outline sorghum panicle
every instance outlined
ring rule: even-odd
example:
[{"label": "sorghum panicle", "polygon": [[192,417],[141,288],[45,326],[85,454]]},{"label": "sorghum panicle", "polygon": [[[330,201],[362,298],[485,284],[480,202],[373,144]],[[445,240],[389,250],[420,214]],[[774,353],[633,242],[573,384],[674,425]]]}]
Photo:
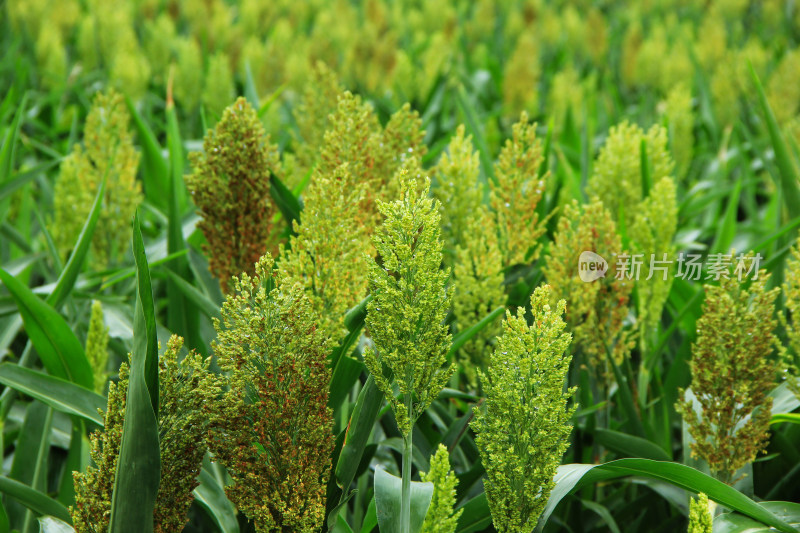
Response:
[{"label": "sorghum panicle", "polygon": [[536,124],[528,122],[528,116],[524,111],[512,129],[512,138],[507,140],[500,153],[494,169],[496,181],[490,182],[490,205],[494,213],[497,223],[499,245],[504,258],[504,266],[524,263],[528,260],[535,260],[538,256],[538,246],[532,255],[527,254],[545,230],[536,209],[543,196],[549,172],[539,177],[540,168],[544,160],[542,142],[536,135]]},{"label": "sorghum panicle", "polygon": [[[185,356],[181,362],[176,359],[184,341],[179,337],[173,336],[159,362],[159,394],[160,400],[158,417],[161,472],[159,488],[154,511],[154,532],[159,533],[176,533],[182,531],[186,524],[203,456],[206,452],[205,437],[209,424],[207,409],[219,392],[208,369],[210,362],[193,352]],[[104,533],[108,530],[115,475],[120,450],[128,388],[129,365],[123,362],[119,371],[119,381],[109,383],[107,411],[103,414],[105,428],[92,434],[90,453],[93,463],[85,473],[73,472],[77,503],[69,509],[76,531],[83,533]]]},{"label": "sorghum panicle", "polygon": [[327,406],[330,375],[327,358],[331,345],[317,326],[317,318],[302,285],[284,277],[280,271],[273,270],[273,259],[267,254],[256,263],[254,277],[245,274],[233,280],[232,289],[221,309],[222,321],[215,320],[217,339],[213,346],[221,369],[220,386],[226,391],[207,413],[211,420],[209,447],[215,460],[226,467],[234,482],[226,488],[226,493],[235,506],[256,524],[256,531],[318,531],[325,514],[325,497],[333,443],[331,410]]},{"label": "sorghum panicle", "polygon": [[105,193],[91,248],[91,262],[96,269],[103,269],[124,250],[117,249],[118,243],[129,242],[131,229],[130,221],[137,206],[142,199],[140,183],[135,179],[140,156],[134,147],[128,125],[130,118],[123,96],[111,90],[96,95],[91,109],[86,120],[83,149],[78,145],[62,164],[55,188],[54,218],[51,229],[55,244],[62,256],[67,257],[91,210],[93,202],[104,176],[107,176]]},{"label": "sorghum panicle", "polygon": [[712,533],[713,529],[713,518],[710,510],[708,497],[704,493],[700,493],[697,498],[690,498],[690,507],[688,533]]},{"label": "sorghum panicle", "polygon": [[92,366],[94,377],[94,390],[99,394],[103,394],[108,373],[107,369],[109,356],[108,355],[109,329],[103,322],[103,312],[101,303],[96,300],[92,302],[90,320],[85,349],[87,358]]},{"label": "sorghum panicle", "polygon": [[561,299],[553,309],[550,304],[552,294],[548,285],[537,288],[531,298],[532,326],[526,322],[524,308],[519,308],[515,316],[508,312],[503,325],[503,332],[490,359],[486,374],[481,373],[481,381],[485,394],[485,406],[476,408],[472,427],[476,434],[476,442],[486,473],[484,487],[495,528],[501,532],[532,531],[545,506],[554,484],[553,477],[567,447],[572,427],[570,421],[575,408],[566,405],[574,390],[564,390],[571,357],[566,353],[571,337],[562,318],[566,303]]},{"label": "sorghum panicle", "polygon": [[[442,259],[439,223],[440,219],[438,202],[428,198],[429,181],[419,191],[416,180],[407,178],[403,172],[400,178],[402,198],[390,203],[379,202],[378,206],[385,220],[373,239],[379,259],[370,266],[369,286],[372,297],[366,320],[367,333],[375,344],[364,353],[365,364],[394,410],[398,425],[403,435],[409,434],[415,421],[437,396],[455,369],[453,365],[444,366],[451,339],[447,326],[443,323],[449,307],[452,295],[447,283],[449,272],[440,269]],[[391,383],[384,375],[384,366],[389,368],[402,396],[411,393],[416,399],[410,414],[404,399],[397,399]]]},{"label": "sorghum panicle", "polygon": [[276,208],[270,198],[270,172],[278,172],[280,167],[278,151],[269,141],[255,111],[244,98],[240,98],[225,110],[221,119],[214,129],[205,134],[203,152],[189,154],[194,170],[186,179],[186,184],[202,217],[198,225],[208,241],[204,248],[209,260],[209,269],[219,280],[224,293],[230,291],[230,278],[246,272],[252,275],[256,261],[273,245],[280,230],[271,224]]},{"label": "sorghum panicle", "polygon": [[[608,212],[597,198],[590,203],[581,209],[575,201],[566,206],[560,219],[553,243],[545,262],[544,273],[548,283],[552,286],[553,303],[560,299],[565,299],[567,303],[565,319],[573,335],[574,348],[586,357],[599,376],[608,375],[607,353],[610,352],[619,364],[630,351],[633,344],[631,334],[624,326],[623,322],[628,313],[630,296],[633,288],[633,280],[616,279],[619,257],[623,253],[621,240],[616,231],[616,225]],[[608,270],[605,276],[590,283],[581,280],[578,273],[580,253],[590,251],[604,257],[608,264]]]},{"label": "sorghum panicle", "polygon": [[772,399],[767,393],[775,386],[778,366],[771,354],[779,341],[774,333],[777,322],[774,313],[774,303],[780,288],[766,290],[770,276],[763,270],[748,288],[735,275],[721,280],[719,286],[706,286],[706,297],[701,318],[697,322],[698,337],[693,347],[690,365],[692,377],[691,386],[700,408],[698,413],[690,400],[679,401],[676,408],[683,416],[695,441],[692,445],[692,454],[707,462],[712,473],[722,481],[733,484],[736,471],[754,459],[767,445]]},{"label": "sorghum panicle", "polygon": [[456,529],[459,518],[463,512],[463,508],[454,513],[454,507],[456,503],[456,489],[458,482],[456,475],[450,469],[449,453],[444,445],[440,443],[431,459],[429,472],[420,473],[421,481],[433,483],[434,489],[431,501],[421,529],[421,533],[454,533]]}]

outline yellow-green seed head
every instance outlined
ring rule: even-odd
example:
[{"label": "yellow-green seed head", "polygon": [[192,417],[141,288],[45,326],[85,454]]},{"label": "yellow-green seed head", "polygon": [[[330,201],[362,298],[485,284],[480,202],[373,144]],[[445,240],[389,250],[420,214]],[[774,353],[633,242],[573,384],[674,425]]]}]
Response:
[{"label": "yellow-green seed head", "polygon": [[563,299],[551,307],[553,296],[548,285],[535,289],[531,299],[532,325],[528,325],[523,307],[513,316],[509,311],[503,325],[503,333],[490,359],[486,374],[480,374],[485,396],[484,407],[476,407],[472,427],[476,434],[476,442],[486,473],[484,487],[495,528],[501,532],[533,531],[554,486],[553,477],[567,447],[572,427],[570,421],[575,408],[566,405],[574,390],[564,390],[571,357],[567,352],[571,337],[562,318],[566,305]]},{"label": "yellow-green seed head", "polygon": [[697,322],[698,339],[693,346],[690,366],[692,375],[691,388],[700,406],[699,413],[695,411],[691,401],[679,401],[676,407],[683,417],[695,442],[691,445],[692,454],[708,463],[712,473],[719,479],[727,483],[735,482],[735,474],[741,467],[754,460],[767,444],[772,400],[767,394],[775,385],[778,366],[771,356],[779,341],[774,333],[777,321],[774,315],[774,303],[780,288],[766,290],[770,277],[763,269],[749,287],[738,279],[734,269],[737,262],[733,261],[727,273],[729,277],[721,279],[719,286],[706,285],[706,297],[701,318]]},{"label": "yellow-green seed head", "polygon": [[325,514],[325,494],[333,449],[332,414],[327,405],[331,374],[327,357],[332,345],[317,327],[317,317],[301,285],[275,271],[272,259],[267,253],[256,264],[253,278],[245,273],[235,279],[221,311],[222,321],[214,320],[218,338],[213,347],[221,369],[219,383],[225,394],[206,412],[210,419],[209,448],[215,460],[225,466],[234,481],[226,487],[226,495],[242,513],[254,522],[257,531],[293,531],[308,533],[320,530]]},{"label": "yellow-green seed head", "polygon": [[101,303],[96,300],[92,302],[91,312],[86,344],[86,354],[94,373],[94,390],[99,394],[104,394],[105,384],[108,375],[108,352],[109,330],[105,325],[103,319],[103,312]]},{"label": "yellow-green seed head", "polygon": [[130,117],[123,96],[113,91],[97,94],[87,118],[84,131],[84,148],[77,146],[62,164],[55,188],[55,214],[51,230],[56,246],[63,256],[67,256],[89,213],[103,177],[107,179],[105,194],[98,222],[92,242],[91,264],[98,269],[104,268],[124,251],[124,247],[130,240],[130,220],[142,197],[140,183],[135,179],[140,156],[133,145],[131,133],[128,129]]},{"label": "yellow-green seed head", "polygon": [[451,471],[448,451],[444,445],[440,444],[431,458],[429,471],[421,473],[420,477],[423,482],[431,482],[434,486],[433,496],[422,526],[421,533],[455,533],[459,517],[463,512],[463,508],[454,513],[454,507],[456,503],[456,488],[458,481],[455,473]]},{"label": "yellow-green seed head", "polygon": [[[375,345],[364,353],[365,364],[394,410],[399,428],[404,435],[409,434],[415,421],[437,396],[454,371],[454,365],[444,366],[451,339],[447,326],[443,322],[449,308],[452,295],[447,283],[449,272],[439,269],[442,261],[438,202],[428,198],[429,181],[418,190],[418,184],[403,173],[400,177],[402,197],[390,203],[379,202],[379,208],[385,219],[373,240],[379,258],[370,267],[369,286],[372,297],[366,320],[367,333]],[[396,398],[392,384],[384,375],[384,368],[389,370],[401,395],[412,395],[412,402]]]},{"label": "yellow-green seed head", "polygon": [[605,143],[598,156],[587,185],[587,194],[600,198],[615,220],[619,219],[620,210],[622,210],[627,228],[633,223],[636,211],[635,207],[641,202],[643,193],[641,148],[644,140],[647,156],[647,163],[650,169],[651,182],[655,183],[662,178],[673,174],[674,164],[667,148],[668,136],[665,128],[655,125],[646,133],[636,125],[625,121],[611,128]]},{"label": "yellow-green seed head", "polygon": [[710,509],[708,497],[704,493],[700,493],[697,498],[690,498],[690,507],[688,533],[712,533],[713,529],[713,518]]},{"label": "yellow-green seed head", "polygon": [[[628,314],[630,297],[633,287],[633,281],[615,278],[620,256],[625,253],[614,222],[609,213],[597,198],[581,209],[576,202],[566,206],[559,222],[554,241],[545,260],[544,274],[547,281],[552,287],[553,303],[563,298],[567,304],[565,319],[573,336],[573,347],[580,352],[601,378],[608,374],[608,351],[619,364],[632,348],[631,334],[622,324]],[[605,276],[590,282],[583,281],[579,275],[579,258],[583,252],[593,252],[606,260],[608,268]]]},{"label": "yellow-green seed head", "polygon": [[638,294],[638,306],[640,333],[644,334],[656,328],[660,321],[662,309],[668,297],[674,276],[675,247],[673,241],[677,226],[677,215],[678,211],[675,184],[671,177],[666,176],[657,182],[650,194],[636,209],[635,218],[628,232],[633,250],[643,255],[640,276],[636,283]]},{"label": "yellow-green seed head", "polygon": [[540,177],[539,172],[544,159],[542,143],[536,136],[536,123],[529,123],[527,114],[523,112],[519,120],[512,128],[512,138],[507,140],[494,167],[495,181],[490,183],[490,205],[494,213],[497,223],[499,245],[504,258],[504,267],[535,260],[538,256],[538,248],[535,244],[546,229],[536,210],[543,196],[549,172]]}]

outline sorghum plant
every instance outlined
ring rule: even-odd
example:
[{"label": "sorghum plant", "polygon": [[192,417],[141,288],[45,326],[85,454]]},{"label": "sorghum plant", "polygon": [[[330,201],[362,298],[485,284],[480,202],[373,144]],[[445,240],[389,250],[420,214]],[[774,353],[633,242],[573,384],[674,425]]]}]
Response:
[{"label": "sorghum plant", "polygon": [[447,151],[440,158],[433,173],[437,186],[433,191],[441,206],[442,228],[449,248],[453,249],[463,242],[468,233],[466,225],[483,203],[483,188],[479,182],[480,164],[478,152],[474,149],[471,136],[465,136],[465,126],[460,125],[450,140]]},{"label": "sorghum plant", "polygon": [[[154,513],[154,532],[159,533],[181,532],[186,524],[190,505],[194,499],[192,492],[198,484],[197,478],[206,449],[205,436],[209,424],[207,412],[218,391],[208,370],[210,362],[192,351],[179,362],[177,358],[183,342],[180,337],[173,336],[159,362],[159,411],[158,416],[161,475]],[[113,487],[121,443],[128,385],[129,366],[124,362],[119,369],[119,382],[109,384],[107,409],[104,415],[104,430],[91,435],[91,456],[94,466],[89,466],[85,473],[74,472],[76,504],[69,509],[76,529],[82,533],[99,533],[108,531],[111,509]]]},{"label": "sorghum plant", "polygon": [[[442,227],[454,255],[447,263],[452,263],[455,286],[453,301],[453,311],[457,329],[462,330],[478,322],[490,312],[505,303],[506,297],[503,288],[503,257],[499,248],[497,223],[495,217],[483,203],[484,189],[479,181],[480,164],[478,154],[473,147],[470,135],[465,137],[465,130],[462,124],[456,131],[449,144],[447,153],[443,154],[435,169],[438,186],[434,191],[441,203]],[[459,350],[459,358],[469,385],[477,385],[476,369],[485,366],[487,343],[499,333],[499,319],[483,329]]]},{"label": "sorghum plant", "polygon": [[450,470],[449,454],[445,445],[439,444],[430,462],[430,470],[420,476],[422,481],[433,483],[434,489],[430,505],[421,529],[421,533],[455,533],[459,517],[463,514],[463,509],[454,512],[454,506],[456,502],[456,488],[458,481],[455,473]]},{"label": "sorghum plant", "polygon": [[531,298],[532,326],[527,324],[523,307],[514,315],[509,311],[503,325],[503,332],[490,359],[486,374],[480,373],[486,400],[484,408],[476,407],[472,427],[476,434],[476,441],[486,473],[484,486],[495,528],[501,532],[531,531],[535,526],[554,485],[553,477],[567,447],[572,427],[570,421],[575,408],[566,407],[573,390],[563,390],[571,358],[567,353],[571,337],[562,318],[566,303],[561,299],[553,310],[549,302],[552,298],[549,286],[538,287]]},{"label": "sorghum plant", "polygon": [[673,241],[677,226],[677,217],[678,211],[675,184],[671,177],[665,176],[657,182],[648,196],[637,207],[629,234],[633,248],[643,256],[639,278],[635,281],[638,293],[638,318],[640,329],[640,340],[644,342],[646,333],[658,326],[664,305],[667,300],[674,277],[674,260],[675,248]]},{"label": "sorghum plant", "polygon": [[179,532],[183,530],[189,508],[194,498],[192,492],[199,485],[198,476],[203,458],[207,450],[205,438],[210,425],[209,410],[214,410],[214,402],[219,393],[219,389],[209,369],[211,358],[204,359],[192,350],[178,362],[178,356],[184,340],[174,334],[169,341],[166,351],[159,359],[159,414],[158,418],[161,462],[161,479],[154,512],[155,533]]},{"label": "sorghum plant", "polygon": [[329,125],[324,135],[318,168],[322,174],[330,175],[342,164],[347,163],[353,180],[364,185],[364,197],[360,204],[363,214],[359,223],[367,228],[370,235],[380,220],[376,201],[397,197],[398,185],[391,179],[408,159],[422,157],[425,152],[420,116],[406,105],[392,115],[386,125],[382,128],[371,106],[349,92],[345,92],[340,96],[336,110],[329,118]]},{"label": "sorghum plant", "polygon": [[442,261],[438,202],[428,198],[429,181],[419,191],[416,181],[400,173],[401,199],[389,203],[379,202],[378,207],[386,219],[373,239],[379,258],[371,265],[369,276],[369,288],[373,298],[369,304],[366,322],[367,332],[375,345],[364,350],[365,364],[393,409],[397,423],[404,440],[402,472],[403,486],[401,525],[407,528],[410,523],[410,498],[412,431],[414,423],[437,396],[456,367],[445,365],[451,338],[444,320],[451,301],[451,291],[447,286],[449,272],[439,269]]},{"label": "sorghum plant", "polygon": [[694,151],[694,114],[692,110],[692,94],[691,89],[686,83],[681,83],[672,88],[663,103],[662,114],[667,123],[671,151],[675,161],[675,176],[679,181],[686,177]]},{"label": "sorghum plant", "polygon": [[[364,352],[365,363],[392,406],[401,432],[409,436],[414,422],[436,397],[455,368],[443,367],[451,336],[443,323],[451,298],[451,292],[446,285],[449,272],[440,270],[442,244],[440,240],[438,202],[427,198],[429,183],[417,190],[416,180],[407,180],[401,175],[402,199],[389,203],[379,202],[379,209],[386,219],[373,239],[379,258],[370,266],[369,285],[373,298],[368,307],[366,326],[375,347]],[[398,386],[402,399],[396,398],[392,382]],[[392,380],[384,377],[384,366],[392,372]]]},{"label": "sorghum plant", "polygon": [[[331,116],[337,109],[339,97],[344,91],[340,84],[335,72],[328,68],[324,62],[318,61],[311,73],[311,81],[305,85],[301,98],[294,113],[295,120],[298,127],[295,136],[297,143],[296,153],[298,174],[304,174],[312,169],[317,162],[317,158],[323,143],[324,135],[330,124]],[[301,176],[296,176],[295,180],[299,181]]]},{"label": "sorghum plant", "polygon": [[[616,226],[610,214],[599,200],[595,200],[581,209],[576,202],[566,205],[543,269],[548,283],[552,286],[552,304],[563,298],[567,303],[565,319],[573,336],[574,348],[587,357],[587,361],[601,377],[607,373],[606,353],[611,353],[617,362],[621,361],[632,348],[631,334],[624,326],[623,321],[627,315],[630,296],[634,283],[630,280],[616,277],[619,262],[623,255],[621,239],[616,232]],[[591,251],[606,259],[609,268],[604,277],[588,283],[581,280],[578,274],[580,254],[584,251]]]},{"label": "sorghum plant", "polygon": [[626,227],[630,227],[638,210],[636,208],[643,198],[641,149],[644,143],[653,183],[673,173],[674,164],[667,148],[668,137],[665,129],[657,124],[645,133],[636,125],[625,122],[610,128],[608,137],[595,162],[592,174],[587,185],[587,194],[600,198],[615,220],[619,220],[619,212],[623,210]]},{"label": "sorghum plant", "polygon": [[272,257],[268,253],[255,264],[255,276],[244,273],[232,281],[232,291],[222,306],[222,321],[216,320],[217,339],[213,346],[221,369],[225,372],[219,378],[224,394],[206,413],[210,417],[209,448],[215,460],[226,467],[234,482],[225,488],[228,498],[255,524],[257,531],[317,531],[325,515],[325,491],[333,445],[331,410],[327,406],[330,375],[326,360],[330,344],[318,327],[313,308],[301,285],[274,270]]},{"label": "sorghum plant", "polygon": [[277,172],[280,166],[277,148],[271,144],[255,112],[245,98],[240,98],[225,110],[221,119],[214,129],[205,135],[203,152],[189,154],[194,170],[185,180],[202,217],[198,225],[208,241],[204,248],[209,260],[209,269],[219,280],[224,293],[230,290],[229,279],[243,272],[252,274],[256,262],[274,243],[279,231],[271,224],[276,209],[270,198],[270,172]]},{"label": "sorghum plant", "polygon": [[90,438],[91,442],[90,456],[94,465],[88,467],[85,473],[73,472],[76,503],[70,510],[72,521],[77,531],[92,533],[107,532],[109,527],[113,487],[121,443],[128,383],[128,365],[124,362],[119,369],[119,382],[109,382],[107,410],[103,415],[104,427],[103,431],[93,433]]},{"label": "sorghum plant", "polygon": [[770,276],[763,270],[747,289],[736,276],[721,279],[719,286],[706,286],[706,297],[701,318],[697,322],[698,337],[693,347],[690,366],[692,375],[691,388],[699,404],[699,410],[695,410],[692,402],[687,400],[679,401],[676,408],[682,415],[695,441],[692,445],[692,454],[707,462],[713,475],[722,481],[733,484],[736,471],[754,459],[767,445],[772,399],[767,393],[775,386],[778,365],[771,357],[777,341],[774,331],[778,321],[774,316],[774,303],[780,288],[766,290]]},{"label": "sorghum plant", "polygon": [[[480,321],[496,308],[505,305],[507,299],[503,287],[504,276],[502,255],[497,244],[495,220],[484,206],[480,206],[467,222],[463,243],[456,248],[456,260],[453,272],[455,286],[453,300],[453,311],[456,325],[461,331]],[[488,325],[465,344],[458,353],[467,382],[472,386],[477,386],[477,369],[485,367],[491,346],[489,344],[501,331],[499,318]]]},{"label": "sorghum plant", "polygon": [[697,498],[690,498],[690,507],[688,533],[712,533],[713,527],[713,518],[710,510],[708,497],[704,493],[700,493]]},{"label": "sorghum plant", "polygon": [[68,255],[91,209],[95,197],[104,177],[107,181],[101,210],[92,243],[92,264],[98,269],[104,268],[123,251],[118,248],[118,243],[130,241],[130,228],[129,221],[142,198],[140,183],[135,178],[140,157],[133,145],[132,136],[128,129],[129,115],[124,99],[120,94],[110,91],[97,93],[86,120],[83,149],[79,144],[62,163],[54,194],[54,218],[50,229],[56,246],[63,257]]},{"label": "sorghum plant", "polygon": [[366,296],[369,256],[373,250],[366,228],[358,223],[361,213],[361,202],[364,196],[364,184],[354,181],[347,164],[343,164],[328,175],[316,173],[304,197],[304,208],[300,221],[295,223],[295,235],[282,253],[278,266],[288,277],[298,280],[305,287],[323,333],[328,337],[338,339],[345,333],[343,319],[346,311]]},{"label": "sorghum plant", "polygon": [[107,367],[109,358],[108,353],[109,329],[104,325],[102,305],[99,301],[95,300],[92,304],[86,343],[86,355],[92,367],[94,376],[94,390],[99,394],[103,394],[106,380],[108,376]]},{"label": "sorghum plant", "polygon": [[548,173],[539,178],[539,171],[544,159],[541,140],[536,137],[536,124],[529,123],[527,113],[523,112],[519,120],[512,128],[512,138],[507,140],[501,151],[494,169],[496,182],[490,182],[490,204],[497,221],[498,241],[504,260],[504,267],[523,263],[528,259],[534,260],[538,255],[538,248],[530,258],[527,254],[545,230],[536,209],[543,196]]},{"label": "sorghum plant", "polygon": [[202,94],[202,102],[206,109],[215,117],[222,115],[226,107],[236,94],[233,76],[231,70],[230,60],[227,54],[223,52],[218,52],[209,58],[208,67],[206,74],[205,84],[205,88]]}]

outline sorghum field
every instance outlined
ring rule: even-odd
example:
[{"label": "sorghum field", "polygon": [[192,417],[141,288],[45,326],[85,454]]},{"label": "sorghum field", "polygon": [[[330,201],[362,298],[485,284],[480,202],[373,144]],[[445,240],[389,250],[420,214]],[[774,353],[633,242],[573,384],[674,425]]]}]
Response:
[{"label": "sorghum field", "polygon": [[800,532],[800,121],[800,3],[794,0],[522,0],[310,0],[6,0],[0,3],[0,333],[0,533],[334,532],[338,533],[603,532]]}]

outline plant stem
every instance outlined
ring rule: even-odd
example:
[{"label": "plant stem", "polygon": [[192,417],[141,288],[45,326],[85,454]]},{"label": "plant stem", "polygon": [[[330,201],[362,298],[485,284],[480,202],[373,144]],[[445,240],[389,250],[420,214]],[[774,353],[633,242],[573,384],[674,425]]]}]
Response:
[{"label": "plant stem", "polygon": [[[410,533],[411,505],[411,478],[412,446],[413,424],[409,430],[408,434],[403,436],[404,448],[403,446],[402,469],[402,484],[400,524],[400,533]],[[408,409],[409,419],[412,420],[412,395],[408,392],[405,396],[405,403]]]}]

